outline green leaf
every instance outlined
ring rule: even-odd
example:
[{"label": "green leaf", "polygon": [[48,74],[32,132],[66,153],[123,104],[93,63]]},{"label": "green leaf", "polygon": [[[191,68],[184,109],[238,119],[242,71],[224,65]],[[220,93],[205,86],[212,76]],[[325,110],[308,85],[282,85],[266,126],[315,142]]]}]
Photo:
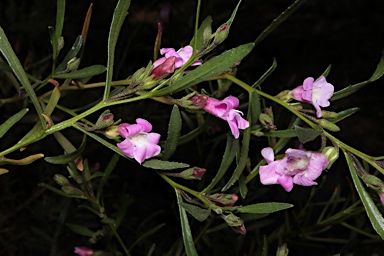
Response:
[{"label": "green leaf", "polygon": [[87,199],[85,196],[77,195],[71,195],[66,193],[61,190],[54,187],[48,184],[43,183],[39,183],[38,186],[49,190],[59,195],[70,198]]},{"label": "green leaf", "polygon": [[166,225],[163,223],[162,223],[148,230],[142,235],[138,238],[136,240],[129,248],[128,250],[131,251],[134,247],[135,246],[139,243],[158,231],[163,227]]},{"label": "green leaf", "polygon": [[331,65],[329,65],[323,73],[322,76],[327,77],[331,69]]},{"label": "green leaf", "polygon": [[250,126],[251,126],[257,123],[261,112],[261,107],[260,98],[257,93],[253,90],[252,91],[249,96],[250,97],[249,101],[250,107],[249,106],[250,116]]},{"label": "green leaf", "polygon": [[9,118],[2,124],[0,126],[0,138],[2,138],[6,132],[24,116],[29,110],[28,108],[25,108],[21,110],[20,111]]},{"label": "green leaf", "polygon": [[71,229],[71,230],[77,234],[84,236],[91,237],[93,237],[94,233],[93,231],[86,227],[82,225],[67,223],[66,222],[66,226]]},{"label": "green leaf", "polygon": [[94,65],[82,69],[73,71],[73,72],[61,74],[54,74],[53,77],[59,79],[73,79],[86,78],[101,74],[105,72],[106,70],[106,68],[102,65]]},{"label": "green leaf", "polygon": [[228,134],[227,137],[227,141],[225,150],[219,169],[216,174],[216,176],[212,179],[211,183],[202,191],[206,194],[209,193],[214,186],[218,183],[227,171],[235,156],[239,145],[239,141],[232,136],[232,134]]},{"label": "green leaf", "polygon": [[344,150],[344,153],[354,184],[357,191],[366,211],[368,217],[373,227],[377,233],[382,238],[380,239],[384,239],[384,219],[381,213],[378,209],[368,193],[359,178],[357,174],[357,171],[352,162],[352,161],[346,152]]},{"label": "green leaf", "polygon": [[178,204],[180,217],[182,232],[183,241],[184,243],[185,249],[187,256],[198,256],[198,254],[195,247],[189,223],[187,213],[186,215],[186,211],[182,206],[182,198],[179,192],[175,189]]},{"label": "green leaf", "polygon": [[53,90],[50,98],[47,105],[44,110],[43,113],[49,117],[52,113],[55,108],[56,107],[61,95],[60,90],[59,88],[55,86],[55,88]]},{"label": "green leaf", "polygon": [[353,85],[349,85],[349,86],[338,91],[334,93],[330,101],[338,100],[356,92],[366,85],[377,80],[378,79],[384,74],[384,52],[383,50],[381,58],[378,65],[377,65],[376,69],[371,77],[367,80]]},{"label": "green leaf", "polygon": [[1,60],[0,58],[0,70],[4,70],[10,72],[12,72],[12,70],[8,64],[2,61]]},{"label": "green leaf", "polygon": [[239,180],[239,184],[240,194],[243,199],[247,197],[246,196],[248,192],[248,190],[247,185],[246,185],[244,176],[240,176]]},{"label": "green leaf", "polygon": [[[211,27],[212,23],[212,18],[211,16],[207,16],[202,23],[199,28],[197,32],[197,34],[196,39],[197,37],[196,46],[196,50],[200,50],[204,43],[204,39],[203,35],[204,31],[207,27]],[[193,37],[190,42],[189,45],[193,46],[194,44],[195,37]]]},{"label": "green leaf", "polygon": [[277,63],[275,58],[274,57],[273,62],[270,68],[251,86],[254,88],[255,88],[261,85],[265,80],[267,78],[271,75],[276,68],[277,67]]},{"label": "green leaf", "polygon": [[170,120],[168,126],[168,136],[165,143],[163,152],[162,156],[162,160],[168,160],[176,150],[182,126],[182,121],[179,109],[176,104],[174,106],[171,113]]},{"label": "green leaf", "polygon": [[264,214],[267,214],[287,209],[293,207],[293,205],[292,204],[284,203],[273,202],[269,202],[267,203],[260,203],[244,206],[240,206],[236,208],[237,211],[241,213]]},{"label": "green leaf", "polygon": [[123,24],[126,16],[127,16],[131,1],[129,0],[119,0],[113,14],[111,25],[108,38],[108,55],[107,64],[106,83],[104,93],[103,100],[106,100],[109,96],[113,74],[115,50],[120,31]]},{"label": "green leaf", "polygon": [[83,139],[83,140],[80,146],[77,150],[74,151],[63,155],[51,157],[45,157],[44,160],[49,163],[56,164],[66,164],[75,160],[76,159],[81,155],[85,148],[86,142],[86,137],[84,134]]},{"label": "green leaf", "polygon": [[201,222],[206,220],[209,216],[211,212],[211,210],[202,208],[195,205],[189,204],[182,202],[181,201],[181,206],[190,214],[197,220]]},{"label": "green leaf", "polygon": [[337,113],[337,117],[335,118],[326,118],[330,121],[334,123],[336,123],[350,116],[358,111],[359,109],[358,107],[354,107],[354,108],[347,109],[343,111]]},{"label": "green leaf", "polygon": [[57,38],[61,37],[62,33],[63,26],[64,22],[65,12],[65,8],[66,0],[57,0],[57,5],[56,20],[56,24],[55,28],[56,38]]},{"label": "green leaf", "polygon": [[156,159],[146,160],[142,165],[143,167],[159,170],[170,170],[189,167],[189,165],[184,163],[176,162],[164,161]]},{"label": "green leaf", "polygon": [[301,143],[306,143],[315,139],[320,135],[324,132],[323,131],[320,126],[318,129],[306,128],[305,128],[298,126],[294,126],[294,130],[295,130],[297,136]]},{"label": "green leaf", "polygon": [[297,136],[297,131],[296,133],[295,129],[287,129],[285,130],[279,130],[267,132],[263,132],[263,136],[264,135],[268,137],[288,138],[298,137]]},{"label": "green leaf", "polygon": [[191,71],[183,77],[178,80],[169,86],[163,89],[156,91],[152,92],[153,97],[161,96],[177,92],[188,88],[191,86],[199,83],[206,80],[211,77],[222,73],[227,71],[236,63],[242,59],[253,49],[254,45],[253,43],[247,43],[249,44],[242,45],[227,51],[219,55],[214,57],[206,62],[202,65]]},{"label": "green leaf", "polygon": [[41,127],[45,127],[46,122],[42,115],[42,109],[40,105],[34,90],[31,85],[25,72],[19,60],[13,50],[3,30],[0,26],[0,51],[3,55],[7,61],[13,72],[16,76],[26,91],[32,102],[36,110],[40,123]]},{"label": "green leaf", "polygon": [[82,36],[80,35],[76,38],[75,42],[63,60],[57,67],[55,70],[55,73],[61,72],[65,70],[66,70],[68,62],[74,58],[77,55],[81,48],[82,44]]}]

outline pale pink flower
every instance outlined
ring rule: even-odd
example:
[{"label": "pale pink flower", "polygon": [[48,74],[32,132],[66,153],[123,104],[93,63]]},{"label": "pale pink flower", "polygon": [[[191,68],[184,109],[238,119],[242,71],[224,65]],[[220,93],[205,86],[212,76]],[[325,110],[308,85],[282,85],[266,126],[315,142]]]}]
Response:
[{"label": "pale pink flower", "polygon": [[314,180],[320,176],[323,170],[327,167],[329,162],[324,154],[316,152],[311,152],[303,150],[295,149],[290,148],[286,150],[284,158],[278,160],[274,160],[274,153],[272,148],[268,147],[262,150],[261,153],[268,164],[260,167],[259,171],[261,183],[265,185],[280,184],[289,193],[292,189],[294,184],[305,186],[318,185]]},{"label": "pale pink flower", "polygon": [[92,249],[86,247],[78,246],[76,247],[75,248],[74,253],[78,254],[80,256],[92,256],[94,254]]},{"label": "pale pink flower", "polygon": [[[193,53],[193,48],[189,45],[182,48],[181,48],[177,51],[176,52],[174,48],[164,48],[160,49],[160,54],[165,56],[153,62],[154,69],[155,68],[165,62],[168,58],[172,57],[176,57],[175,62],[175,68],[179,68],[185,64],[191,57]],[[202,64],[201,61],[197,60],[191,64],[193,66]]]},{"label": "pale pink flower", "polygon": [[160,134],[156,133],[149,133],[152,129],[152,125],[148,121],[144,119],[138,118],[136,120],[136,124],[130,124],[124,123],[119,125],[119,134],[126,139],[122,142],[117,144],[117,146],[123,153],[129,157],[134,159],[141,164],[145,160],[157,155],[161,152],[161,148],[158,144],[160,139]]},{"label": "pale pink flower", "polygon": [[231,131],[235,138],[239,138],[239,129],[245,129],[249,127],[249,122],[242,117],[242,112],[236,109],[239,104],[239,100],[233,96],[229,96],[224,99],[220,101],[214,98],[208,98],[204,107],[202,108],[206,111],[222,119],[227,121],[230,127]]},{"label": "pale pink flower", "polygon": [[329,100],[332,96],[334,92],[334,86],[326,81],[325,77],[323,75],[315,81],[313,77],[309,77],[304,80],[303,85],[297,87],[291,91],[291,94],[294,99],[298,101],[312,104],[315,107],[317,116],[319,119],[322,115],[320,107],[328,107],[330,104]]}]

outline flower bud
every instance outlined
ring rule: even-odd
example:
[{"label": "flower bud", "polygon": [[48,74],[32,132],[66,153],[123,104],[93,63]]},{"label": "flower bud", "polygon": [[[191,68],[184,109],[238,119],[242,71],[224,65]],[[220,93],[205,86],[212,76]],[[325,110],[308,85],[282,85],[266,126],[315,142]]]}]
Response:
[{"label": "flower bud", "polygon": [[75,57],[73,58],[72,59],[68,61],[67,66],[66,72],[70,72],[77,69],[79,67],[80,63],[80,58]]},{"label": "flower bud", "polygon": [[281,92],[278,95],[274,96],[282,101],[287,102],[289,102],[292,98],[291,91],[289,90],[285,90]]},{"label": "flower bud", "polygon": [[212,30],[211,26],[208,26],[204,29],[203,34],[203,41],[204,43],[202,44],[207,45],[211,38],[212,34]]},{"label": "flower bud", "polygon": [[76,247],[75,248],[74,253],[78,254],[80,256],[93,256],[94,254],[92,249],[86,247],[78,246]]},{"label": "flower bud", "polygon": [[246,230],[244,224],[243,225],[235,227],[232,227],[232,229],[236,232],[241,234],[244,235],[246,234]]},{"label": "flower bud", "polygon": [[53,177],[54,180],[58,185],[65,186],[71,185],[68,179],[64,176],[60,174],[55,174]]},{"label": "flower bud", "polygon": [[366,175],[362,175],[361,177],[364,183],[369,187],[378,192],[384,192],[384,185],[383,181],[382,181],[377,177],[373,175],[368,174]]},{"label": "flower bud", "polygon": [[95,125],[95,128],[100,129],[102,129],[108,127],[114,123],[113,117],[114,119],[114,117],[112,113],[110,113],[110,110],[105,110],[99,117]]},{"label": "flower bud", "polygon": [[204,108],[207,102],[207,100],[210,98],[206,95],[195,95],[188,99],[192,102],[192,104],[200,108]]},{"label": "flower bud", "polygon": [[109,126],[104,132],[104,134],[107,138],[111,139],[115,139],[119,137],[120,137],[119,130],[119,126],[115,125],[111,125],[113,126]]},{"label": "flower bud", "polygon": [[61,190],[67,194],[71,195],[75,195],[84,196],[84,194],[80,189],[76,188],[71,185],[66,185],[61,187]]},{"label": "flower bud", "polygon": [[195,179],[200,180],[202,176],[203,176],[206,171],[206,169],[197,167],[193,167],[193,168],[186,169],[186,170],[181,172],[180,175],[180,177],[188,180],[193,180]]},{"label": "flower bud", "polygon": [[278,248],[276,254],[276,256],[287,256],[289,252],[289,251],[287,247],[286,243],[285,243],[279,247]]},{"label": "flower bud", "polygon": [[325,155],[326,156],[329,163],[327,167],[327,169],[330,169],[331,165],[338,159],[339,155],[339,150],[337,148],[328,146],[323,149],[321,153]]},{"label": "flower bud", "polygon": [[259,117],[259,119],[260,123],[264,126],[263,127],[269,130],[276,130],[276,126],[273,123],[273,122],[272,118],[268,115],[264,113],[261,113]]},{"label": "flower bud", "polygon": [[228,36],[229,34],[230,26],[226,23],[225,23],[219,27],[216,31],[215,33],[215,37],[213,43],[213,45],[217,45],[222,43]]},{"label": "flower bud", "polygon": [[154,76],[152,77],[155,79],[159,79],[164,77],[168,75],[169,74],[174,72],[175,68],[176,57],[174,56],[167,58],[164,62],[152,70],[150,74]]},{"label": "flower bud", "polygon": [[234,194],[229,194],[217,193],[208,196],[208,199],[213,202],[217,205],[223,207],[229,206],[233,206],[236,201],[238,200],[238,196]]},{"label": "flower bud", "polygon": [[338,113],[331,111],[321,110],[322,114],[322,117],[325,118],[336,118],[338,117]]},{"label": "flower bud", "polygon": [[243,226],[243,222],[244,223],[242,219],[232,213],[227,214],[229,215],[222,215],[222,217],[225,221],[230,227],[239,227]]}]

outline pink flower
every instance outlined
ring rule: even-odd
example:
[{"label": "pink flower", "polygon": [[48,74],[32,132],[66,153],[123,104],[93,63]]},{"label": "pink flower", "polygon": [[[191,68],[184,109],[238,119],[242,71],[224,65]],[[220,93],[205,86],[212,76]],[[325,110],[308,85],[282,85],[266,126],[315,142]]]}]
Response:
[{"label": "pink flower", "polygon": [[261,166],[259,171],[261,183],[265,185],[280,184],[289,193],[292,189],[294,184],[305,186],[318,185],[314,180],[320,176],[323,170],[327,167],[329,162],[324,154],[315,152],[311,152],[303,150],[293,149],[290,148],[286,150],[284,159],[274,160],[274,156],[273,149],[269,147],[262,149],[261,154],[269,165]]},{"label": "pink flower", "polygon": [[[188,45],[188,46],[181,48],[176,52],[174,48],[164,48],[160,49],[160,54],[165,56],[153,62],[154,69],[160,65],[165,62],[168,58],[172,57],[176,57],[175,62],[175,68],[179,68],[185,64],[191,57],[193,52],[193,48],[192,47]],[[202,65],[201,61],[196,60],[198,61],[193,62],[191,66],[198,65]]]},{"label": "pink flower", "polygon": [[75,248],[74,253],[75,253],[81,256],[92,256],[93,254],[93,250],[90,249],[90,248],[78,246],[76,247]]},{"label": "pink flower", "polygon": [[291,94],[294,99],[298,101],[312,104],[315,107],[317,116],[318,118],[322,117],[320,106],[322,107],[326,107],[330,105],[329,99],[333,96],[334,89],[333,85],[327,82],[324,76],[319,77],[315,82],[313,77],[309,77],[304,80],[303,85],[297,87],[291,91]]},{"label": "pink flower", "polygon": [[119,125],[119,134],[126,139],[122,142],[117,144],[117,146],[123,153],[129,157],[134,159],[141,164],[144,160],[150,158],[159,154],[162,149],[158,145],[160,138],[160,134],[156,133],[149,133],[152,129],[152,125],[148,121],[144,119],[138,118],[136,120],[136,124],[130,124],[124,123]]},{"label": "pink flower", "polygon": [[242,112],[236,109],[239,104],[239,100],[233,96],[229,96],[221,101],[213,98],[208,98],[204,107],[202,108],[206,111],[222,119],[227,121],[230,127],[231,131],[235,138],[239,138],[239,129],[245,129],[249,127],[249,122],[242,117]]}]

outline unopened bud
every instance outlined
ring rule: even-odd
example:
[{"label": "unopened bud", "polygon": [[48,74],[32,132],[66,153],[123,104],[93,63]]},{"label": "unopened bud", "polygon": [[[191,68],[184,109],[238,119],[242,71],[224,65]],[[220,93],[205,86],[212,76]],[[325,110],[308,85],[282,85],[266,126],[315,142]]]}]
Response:
[{"label": "unopened bud", "polygon": [[269,130],[276,130],[276,127],[273,122],[272,118],[268,115],[264,113],[261,113],[259,117],[259,120],[260,122],[264,127],[265,128]]},{"label": "unopened bud", "polygon": [[291,91],[289,90],[285,90],[281,92],[278,95],[274,96],[282,101],[287,102],[289,102],[292,98]]},{"label": "unopened bud", "polygon": [[325,155],[326,156],[329,163],[327,167],[327,169],[330,169],[331,165],[338,159],[339,155],[339,150],[337,148],[328,146],[323,149],[321,153]]},{"label": "unopened bud", "polygon": [[373,175],[372,175],[369,174],[361,176],[361,177],[364,183],[369,187],[378,192],[384,192],[384,184],[382,180],[377,177]]},{"label": "unopened bud", "polygon": [[240,234],[244,235],[246,234],[246,230],[244,224],[243,225],[236,227],[232,227],[232,228],[236,233],[240,233]]},{"label": "unopened bud", "polygon": [[73,185],[69,185],[67,186],[63,186],[62,185],[61,190],[67,194],[71,195],[75,195],[84,196],[84,193],[79,189],[72,186]]},{"label": "unopened bud", "polygon": [[208,196],[208,199],[213,202],[217,205],[223,207],[229,206],[233,206],[236,201],[238,200],[238,196],[234,194],[229,194],[217,193]]},{"label": "unopened bud", "polygon": [[120,136],[119,131],[119,126],[113,125],[111,126],[110,126],[104,131],[104,135],[108,138],[111,139],[115,139],[119,137]]},{"label": "unopened bud", "polygon": [[75,247],[74,253],[78,254],[80,256],[93,256],[94,254],[93,250],[89,248],[80,246],[76,246],[78,247]]},{"label": "unopened bud", "polygon": [[108,127],[114,123],[113,117],[114,119],[114,117],[112,113],[110,113],[110,110],[105,110],[99,117],[95,125],[95,128],[100,129],[102,129]]},{"label": "unopened bud", "polygon": [[222,215],[222,217],[229,226],[234,227],[241,227],[243,224],[244,223],[242,219],[232,213],[227,214],[229,215]]},{"label": "unopened bud", "polygon": [[207,45],[211,38],[212,34],[212,30],[211,26],[208,26],[204,29],[203,34],[203,39],[204,45]]},{"label": "unopened bud", "polygon": [[216,31],[215,33],[215,37],[213,43],[213,45],[217,45],[222,43],[228,36],[229,34],[230,26],[226,23],[225,23],[219,27]]},{"label": "unopened bud", "polygon": [[195,179],[200,180],[202,176],[203,176],[206,171],[206,169],[197,167],[193,167],[193,168],[186,169],[186,170],[181,172],[180,175],[180,177],[188,180],[193,180]]},{"label": "unopened bud", "polygon": [[66,72],[70,72],[77,69],[79,67],[80,63],[80,58],[75,57],[73,58],[72,59],[68,61],[67,66]]},{"label": "unopened bud", "polygon": [[277,251],[276,256],[287,256],[289,252],[289,251],[286,244],[284,242],[284,244],[279,247],[278,247]]},{"label": "unopened bud", "polygon": [[330,131],[336,132],[341,130],[340,129],[337,125],[332,122],[329,121],[325,119],[318,119],[316,122],[322,127]]},{"label": "unopened bud", "polygon": [[58,185],[65,186],[71,185],[68,179],[64,176],[60,174],[55,174],[53,177],[54,180]]},{"label": "unopened bud", "polygon": [[206,104],[206,103],[209,98],[207,95],[195,95],[192,97],[188,99],[192,102],[193,105],[198,107],[200,108],[204,108]]}]

